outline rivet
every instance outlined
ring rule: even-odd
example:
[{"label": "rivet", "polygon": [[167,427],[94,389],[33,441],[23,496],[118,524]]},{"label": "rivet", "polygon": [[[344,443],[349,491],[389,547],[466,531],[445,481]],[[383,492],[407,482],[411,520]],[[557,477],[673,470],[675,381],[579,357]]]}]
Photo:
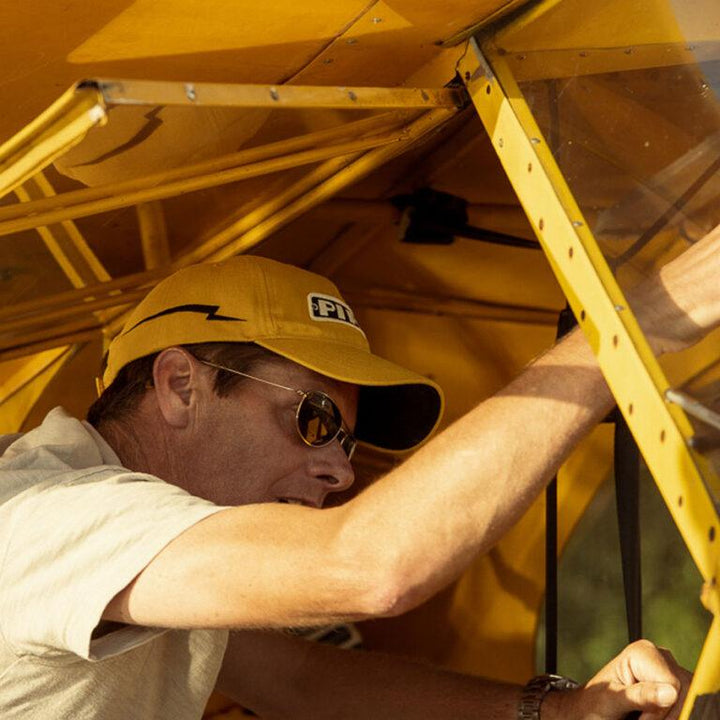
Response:
[{"label": "rivet", "polygon": [[682,495],[678,497],[678,501],[677,502],[679,507],[682,507],[683,505],[684,500]]},{"label": "rivet", "polygon": [[572,222],[572,226],[575,227],[579,227],[583,226],[583,222],[577,220]]},{"label": "rivet", "polygon": [[501,148],[505,147],[504,146],[504,142],[503,138],[499,138],[498,142],[498,146]]},{"label": "rivet", "polygon": [[532,171],[532,163],[528,163],[527,169],[528,173],[531,173]]},{"label": "rivet", "polygon": [[586,318],[586,313],[584,309],[582,311],[581,309],[580,317],[581,321],[584,321]]},{"label": "rivet", "polygon": [[430,99],[426,91],[425,90],[421,90],[421,98],[425,101],[427,102]]},{"label": "rivet", "polygon": [[666,433],[665,430],[661,430],[660,437],[660,442],[663,443],[664,443],[666,437]]},{"label": "rivet", "polygon": [[270,90],[270,94],[271,98],[275,101],[279,101],[279,94],[276,88],[271,86]]},{"label": "rivet", "polygon": [[542,218],[540,218],[538,225],[540,230],[542,231],[544,228],[544,219]]},{"label": "rivet", "polygon": [[628,414],[630,415],[634,414],[633,413],[634,408],[632,403],[630,403],[628,407]]},{"label": "rivet", "polygon": [[195,101],[197,96],[195,88],[193,84],[189,83],[185,85],[185,92],[186,96],[191,102]]},{"label": "rivet", "polygon": [[381,23],[384,20],[380,17],[373,17],[372,19],[372,23],[377,24]]},{"label": "rivet", "polygon": [[354,102],[357,101],[357,95],[351,90],[349,91],[348,92],[348,96],[350,99],[350,100]]},{"label": "rivet", "polygon": [[487,84],[485,90],[487,95],[491,94],[491,85],[489,84]]},{"label": "rivet", "polygon": [[574,250],[571,246],[568,250],[568,256],[571,260],[572,259],[574,254]]},{"label": "rivet", "polygon": [[540,138],[534,137],[532,138],[531,139],[531,143],[536,145],[541,143],[541,142]]},{"label": "rivet", "polygon": [[358,41],[357,38],[348,38],[346,41],[347,44],[352,45],[357,44]]},{"label": "rivet", "polygon": [[715,527],[711,526],[709,530],[709,538],[710,542],[714,542],[716,532],[715,531]]},{"label": "rivet", "polygon": [[613,344],[613,345],[616,349],[619,343],[619,339],[617,335],[614,335],[612,340]]}]

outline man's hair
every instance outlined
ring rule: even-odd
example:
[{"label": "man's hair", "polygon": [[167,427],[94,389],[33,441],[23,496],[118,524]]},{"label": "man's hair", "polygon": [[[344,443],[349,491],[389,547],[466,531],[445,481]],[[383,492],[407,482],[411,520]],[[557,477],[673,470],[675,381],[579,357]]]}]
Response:
[{"label": "man's hair", "polygon": [[[122,368],[113,382],[90,407],[87,414],[87,421],[98,430],[104,423],[125,421],[137,408],[145,394],[153,385],[153,368],[155,360],[160,353],[155,353],[130,362]],[[250,372],[259,362],[277,360],[280,356],[254,343],[220,342],[187,344],[181,346],[199,360],[207,360],[243,372]],[[217,370],[214,381],[214,391],[220,397],[226,396],[245,378],[223,370]]]}]

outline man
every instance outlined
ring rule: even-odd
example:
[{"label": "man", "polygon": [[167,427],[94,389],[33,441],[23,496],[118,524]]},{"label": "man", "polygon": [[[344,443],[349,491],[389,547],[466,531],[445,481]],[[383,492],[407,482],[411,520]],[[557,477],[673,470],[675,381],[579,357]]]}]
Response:
[{"label": "man", "polygon": [[[409,460],[345,505],[319,511],[328,495],[351,486],[354,438],[388,449],[416,447],[435,428],[441,408],[440,391],[429,381],[370,354],[362,331],[332,283],[309,273],[259,258],[239,257],[226,263],[188,268],[163,282],[138,306],[109,350],[102,394],[83,425],[56,409],[36,431],[5,441],[0,476],[0,623],[0,706],[3,718],[197,718],[214,684],[265,718],[538,718],[584,718],[620,718],[638,708],[650,716],[676,718],[687,678],[668,654],[647,643],[632,644],[581,689],[554,693],[566,684],[541,679],[523,688],[464,677],[397,660],[319,646],[267,630],[402,613],[452,580],[478,552],[486,551],[522,514],[575,444],[612,407],[612,397],[581,333],[572,333],[504,389],[418,450]],[[634,307],[658,353],[686,346],[720,323],[720,292],[716,284],[720,230],[716,230],[634,292]],[[226,628],[249,630],[227,639]]]}]

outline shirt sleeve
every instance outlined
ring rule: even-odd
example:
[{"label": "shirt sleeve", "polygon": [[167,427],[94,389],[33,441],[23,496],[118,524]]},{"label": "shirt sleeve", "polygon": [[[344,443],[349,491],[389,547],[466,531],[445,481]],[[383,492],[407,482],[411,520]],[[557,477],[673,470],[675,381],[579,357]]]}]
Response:
[{"label": "shirt sleeve", "polygon": [[[56,478],[54,482],[43,483],[17,496],[3,508],[4,546],[0,545],[0,627],[6,643],[19,655],[29,654],[50,657],[68,653],[92,660],[91,643],[92,633],[109,601],[133,580],[164,547],[185,530],[222,508],[153,477],[129,472],[121,468],[104,467],[70,479]],[[148,629],[138,628],[134,644],[148,638]]]}]

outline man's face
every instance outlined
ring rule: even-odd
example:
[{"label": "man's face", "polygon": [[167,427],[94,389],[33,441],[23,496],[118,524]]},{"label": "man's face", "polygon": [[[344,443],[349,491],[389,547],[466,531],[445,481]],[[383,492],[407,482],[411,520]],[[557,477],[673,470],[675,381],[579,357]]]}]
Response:
[{"label": "man's face", "polygon": [[[267,502],[298,502],[308,506],[321,507],[329,493],[347,490],[355,478],[349,461],[337,440],[324,447],[311,447],[304,443],[297,431],[295,414],[301,398],[295,393],[251,379],[245,379],[225,397],[218,397],[213,393],[205,393],[206,402],[198,409],[191,452],[185,454],[183,471],[184,481],[178,483],[190,492],[222,505],[236,505]],[[302,391],[321,390],[331,397],[341,411],[346,426],[353,430],[357,412],[358,387],[326,378],[292,362],[279,360],[255,365],[249,372],[253,376]],[[214,376],[212,368],[200,366],[210,386]]]}]

